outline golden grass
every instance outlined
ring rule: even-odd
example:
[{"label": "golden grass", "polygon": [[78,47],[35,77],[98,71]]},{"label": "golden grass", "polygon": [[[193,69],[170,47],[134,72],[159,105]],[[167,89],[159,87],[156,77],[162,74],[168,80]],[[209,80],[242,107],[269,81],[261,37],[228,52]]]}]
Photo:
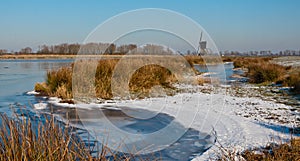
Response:
[{"label": "golden grass", "polygon": [[39,123],[37,126],[28,119],[23,118],[15,120],[9,119],[5,114],[0,116],[2,123],[0,130],[0,160],[25,160],[23,161],[32,160],[87,160],[92,159],[92,156],[90,155],[90,151],[86,149],[83,144],[74,139],[73,135],[69,133],[67,129],[64,130],[56,124],[54,118],[46,119],[45,124]]},{"label": "golden grass", "polygon": [[[53,116],[46,115],[42,118],[46,120],[38,123],[34,122],[25,117],[12,119],[7,117],[5,114],[0,114],[0,122],[2,122],[0,130],[0,161],[20,161],[18,160],[27,161],[61,160],[103,161],[114,160],[134,160],[140,156],[134,155],[117,153],[110,150],[107,146],[103,145],[98,149],[97,147],[86,146],[77,134],[72,132],[72,128],[70,126],[57,122]],[[96,155],[92,155],[92,150],[98,150]],[[143,157],[138,160],[145,160]],[[153,160],[150,157],[149,160]]]},{"label": "golden grass", "polygon": [[184,57],[191,66],[193,66],[195,64],[204,64],[204,61],[202,57],[194,55],[188,55],[184,56]]},{"label": "golden grass", "polygon": [[219,148],[221,152],[217,160],[224,161],[234,161],[238,160],[255,161],[299,161],[300,159],[300,139],[298,138],[293,138],[287,143],[283,143],[267,145],[267,146],[253,150],[245,150],[244,152],[240,153],[239,153],[235,150],[230,150],[221,146]]},{"label": "golden grass", "polygon": [[292,71],[288,77],[284,80],[284,84],[289,86],[293,87],[293,91],[297,93],[300,93],[300,73],[299,69],[295,69],[297,70]]},{"label": "golden grass", "polygon": [[40,95],[48,95],[48,88],[46,83],[44,82],[40,83],[36,83],[34,89],[35,91],[40,93]]},{"label": "golden grass", "polygon": [[297,76],[294,75],[296,74],[289,74],[292,70],[291,66],[286,67],[276,64],[271,61],[274,58],[270,57],[234,57],[230,59],[233,60],[235,69],[236,68],[247,68],[248,72],[246,73],[249,78],[249,82],[252,83],[256,83],[258,84],[263,83],[280,82],[284,82],[285,85],[296,86],[294,87],[298,88],[297,83],[298,85],[299,80],[297,80]]},{"label": "golden grass", "polygon": [[172,87],[172,83],[176,82],[176,77],[167,69],[163,67],[156,65],[147,65],[137,70],[132,76],[129,83],[130,92],[134,94],[138,94],[141,93],[144,95],[138,95],[139,97],[148,96],[149,96],[151,88],[157,86],[162,86],[162,88],[167,89],[174,89],[176,88]]},{"label": "golden grass", "polygon": [[[234,67],[237,68],[247,68],[249,65],[259,63],[266,63],[273,59],[272,57],[230,57],[230,58],[231,61],[232,59]],[[223,58],[223,60],[229,59],[229,57],[228,59],[227,57]]]},{"label": "golden grass", "polygon": [[71,99],[72,97],[72,68],[64,67],[61,68],[57,70],[48,71],[47,73],[46,82],[40,83],[36,83],[35,86],[35,90],[36,92],[40,92],[40,95],[56,96],[60,98],[67,99]]},{"label": "golden grass", "polygon": [[249,81],[252,83],[259,83],[270,82],[274,82],[278,81],[283,80],[286,73],[286,68],[282,66],[279,65],[266,62],[264,63],[252,63],[248,64],[248,71],[247,76],[249,77]]},{"label": "golden grass", "polygon": [[114,69],[119,60],[117,59],[111,59],[107,60],[100,60],[98,63],[96,71],[95,81],[96,95],[98,98],[109,99],[113,97],[111,86],[111,81]]},{"label": "golden grass", "polygon": [[[120,62],[120,59],[102,59],[98,61],[83,61],[76,62],[75,83],[81,82],[81,84],[74,84],[78,93],[89,94],[95,93],[96,98],[110,99],[114,96],[111,85],[112,85],[112,79],[120,83],[116,85],[115,89],[121,93],[125,91],[125,87],[129,87],[128,91],[134,96],[139,98],[151,96],[150,95],[153,86],[161,86],[164,90],[165,94],[171,95],[175,89],[171,84],[178,82],[178,80],[182,80],[180,73],[193,72],[192,70],[188,71],[184,68],[178,68],[180,61],[178,58],[169,57],[165,63],[161,57],[150,57],[140,58],[131,58],[127,61]],[[56,96],[65,99],[69,99],[73,97],[72,84],[72,78],[74,71],[74,63],[71,68],[63,67],[57,70],[47,71],[46,84],[37,83],[35,86],[35,91],[45,93],[50,96]],[[176,75],[166,68],[159,65],[153,65],[156,64],[165,64],[180,74]],[[151,64],[142,65],[145,62],[150,62],[153,61],[157,63]],[[118,65],[119,73],[116,74],[117,63]],[[96,70],[87,71],[91,68],[96,67]],[[131,69],[132,66],[136,67],[136,71]],[[130,75],[130,80],[125,76]],[[82,84],[85,84],[83,87]]]},{"label": "golden grass", "polygon": [[277,146],[267,146],[262,150],[262,154],[257,154],[250,150],[245,151],[243,155],[243,156],[246,160],[253,161],[259,160],[270,161],[299,161],[300,159],[300,140],[299,138],[297,139],[293,139],[288,143],[281,144]]}]

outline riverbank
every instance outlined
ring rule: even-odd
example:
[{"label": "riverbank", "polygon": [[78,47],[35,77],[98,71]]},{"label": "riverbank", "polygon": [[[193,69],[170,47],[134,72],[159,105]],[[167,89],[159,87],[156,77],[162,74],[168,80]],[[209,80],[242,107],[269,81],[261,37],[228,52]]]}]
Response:
[{"label": "riverbank", "polygon": [[[155,112],[163,113],[173,117],[185,127],[189,127],[196,130],[216,136],[217,142],[203,154],[198,156],[193,153],[195,160],[202,160],[217,159],[221,153],[220,146],[230,150],[234,151],[236,155],[241,155],[243,151],[257,147],[262,147],[274,142],[286,142],[290,140],[292,134],[293,137],[300,137],[299,129],[300,121],[299,117],[300,113],[295,107],[274,102],[274,100],[267,100],[252,95],[258,88],[248,86],[239,90],[246,91],[243,95],[236,96],[232,93],[228,92],[228,88],[222,87],[216,89],[211,86],[200,86],[178,85],[177,87],[189,92],[180,93],[173,96],[169,96],[162,98],[151,98],[152,106],[149,103],[149,99],[127,100],[108,100],[104,103],[92,104],[85,104],[71,105],[64,103],[59,103],[60,99],[52,99],[48,102],[55,107],[87,109],[89,109],[84,111],[94,113],[94,109],[103,109],[109,107],[113,107],[122,110],[122,107],[128,107],[135,110],[149,110]],[[178,119],[178,109],[181,109],[180,113],[186,116]],[[193,123],[190,125],[186,118],[194,118]],[[167,109],[162,110],[155,105],[164,105]],[[122,125],[117,124],[115,125],[122,129]],[[126,124],[126,118],[121,124]],[[168,152],[176,154],[173,150]],[[190,144],[191,148],[196,145]],[[194,115],[194,110],[198,112]],[[177,101],[182,99],[184,102]],[[162,139],[167,136],[161,136]],[[140,105],[148,105],[146,106],[138,106]],[[185,151],[183,148],[179,150]],[[91,127],[85,127],[89,129]]]},{"label": "riverbank", "polygon": [[78,55],[74,55],[56,54],[2,54],[4,55],[0,55],[0,59],[26,59],[24,60],[31,59],[73,59],[82,57],[87,58],[94,58],[94,57],[98,58],[103,57],[116,58],[120,58],[124,55]]},{"label": "riverbank", "polygon": [[0,55],[0,59],[72,59],[76,57],[76,55],[60,55],[44,54],[46,55],[40,54],[8,54],[4,55]]}]

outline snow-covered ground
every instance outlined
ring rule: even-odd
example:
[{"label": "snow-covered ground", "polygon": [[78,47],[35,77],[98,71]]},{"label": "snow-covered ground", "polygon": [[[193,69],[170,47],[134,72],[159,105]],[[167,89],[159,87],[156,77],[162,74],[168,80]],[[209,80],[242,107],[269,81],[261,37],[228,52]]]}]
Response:
[{"label": "snow-covered ground", "polygon": [[[74,108],[78,107],[90,109],[97,108],[118,107],[122,110],[124,106],[134,109],[146,109],[155,113],[144,115],[137,112],[133,113],[124,111],[125,114],[135,118],[144,119],[150,118],[159,113],[164,113],[173,117],[182,125],[199,131],[202,133],[212,134],[216,135],[217,141],[212,147],[199,156],[195,156],[193,160],[209,160],[215,158],[219,151],[220,146],[240,152],[248,148],[264,146],[268,143],[275,141],[284,141],[290,139],[290,133],[289,129],[294,127],[299,126],[300,114],[296,111],[290,111],[291,107],[283,104],[276,103],[272,101],[266,101],[259,98],[229,96],[222,89],[214,92],[207,92],[203,93],[203,87],[197,86],[184,86],[186,92],[180,93],[172,96],[134,100],[124,100],[112,101],[100,104],[91,104],[87,105],[81,104],[73,105],[63,104],[59,103],[59,99],[51,98],[49,102],[57,106],[70,107]],[[160,136],[164,139],[164,137],[176,137],[171,133],[166,136]],[[41,104],[34,107],[39,107],[45,104]]]}]

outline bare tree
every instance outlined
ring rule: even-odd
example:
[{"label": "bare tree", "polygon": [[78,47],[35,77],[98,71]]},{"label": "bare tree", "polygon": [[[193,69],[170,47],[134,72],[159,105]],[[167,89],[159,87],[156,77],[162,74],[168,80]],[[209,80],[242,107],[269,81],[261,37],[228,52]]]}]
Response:
[{"label": "bare tree", "polygon": [[22,49],[21,48],[20,53],[24,54],[28,54],[32,53],[32,49],[29,47],[27,47]]},{"label": "bare tree", "polygon": [[9,52],[5,49],[0,49],[0,54],[7,54]]}]

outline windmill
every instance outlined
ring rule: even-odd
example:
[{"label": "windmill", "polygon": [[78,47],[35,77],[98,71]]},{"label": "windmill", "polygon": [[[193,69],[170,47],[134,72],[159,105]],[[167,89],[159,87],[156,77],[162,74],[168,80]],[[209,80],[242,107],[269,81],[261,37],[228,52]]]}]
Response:
[{"label": "windmill", "polygon": [[207,42],[206,41],[202,41],[202,36],[203,32],[201,32],[199,43],[198,49],[197,50],[197,54],[200,55],[204,55],[206,52],[206,48]]}]

